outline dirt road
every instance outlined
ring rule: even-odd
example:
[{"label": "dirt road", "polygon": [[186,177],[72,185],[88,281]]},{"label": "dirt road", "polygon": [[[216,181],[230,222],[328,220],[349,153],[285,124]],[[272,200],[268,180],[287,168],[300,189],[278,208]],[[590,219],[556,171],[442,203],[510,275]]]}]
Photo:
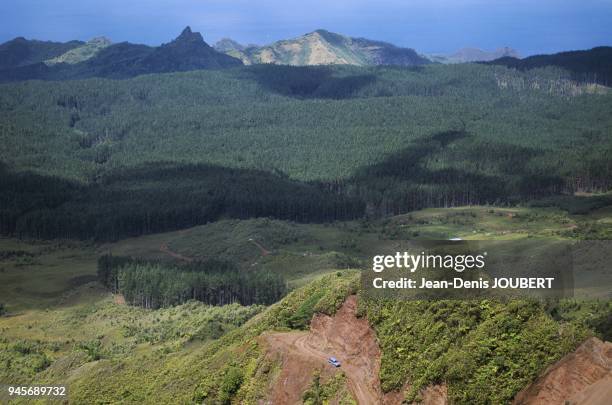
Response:
[{"label": "dirt road", "polygon": [[[316,340],[313,340],[308,332],[302,333],[280,333],[269,336],[268,343],[287,352],[291,352],[288,357],[304,372],[304,361],[297,358],[305,357],[322,367],[333,367],[327,363],[327,358],[333,353],[336,357],[344,359],[341,369],[347,377],[349,387],[355,398],[361,404],[371,404],[380,403],[381,392],[375,388],[369,371],[358,366],[344,355],[336,354],[341,352],[332,348],[323,346],[317,346]],[[284,383],[294,384],[291,378],[284,378]],[[312,379],[308,378],[305,382],[309,383]],[[293,387],[286,387],[283,389],[290,389]]]},{"label": "dirt road", "polygon": [[261,255],[264,256],[271,254],[271,252],[258,242],[252,238],[249,238],[249,242],[250,242],[260,249]]},{"label": "dirt road", "polygon": [[[265,336],[269,349],[281,354],[283,359],[281,375],[273,392],[273,403],[296,403],[300,402],[302,392],[307,388],[312,379],[312,373],[317,369],[323,369],[322,377],[328,376],[341,370],[346,374],[349,391],[360,404],[394,403],[383,396],[378,376],[380,367],[380,352],[373,331],[366,320],[355,316],[357,301],[353,295],[344,304],[334,317],[319,314],[312,319],[310,332],[273,333]],[[327,359],[333,355],[342,363],[341,369],[337,369],[327,363]]]},{"label": "dirt road", "polygon": [[159,250],[164,253],[176,259],[188,262],[193,262],[194,260],[193,258],[189,257],[183,255],[173,251],[169,248],[167,243],[162,243],[160,246]]},{"label": "dirt road", "polygon": [[[192,257],[186,256],[177,252],[171,250],[168,245],[168,242],[164,242],[159,246],[159,251],[168,255],[176,259],[187,262],[192,262],[196,260]],[[261,256],[266,256],[272,253],[258,242],[253,239],[248,240],[253,244],[260,250]],[[188,232],[190,230],[184,230],[179,232],[183,234]]]}]

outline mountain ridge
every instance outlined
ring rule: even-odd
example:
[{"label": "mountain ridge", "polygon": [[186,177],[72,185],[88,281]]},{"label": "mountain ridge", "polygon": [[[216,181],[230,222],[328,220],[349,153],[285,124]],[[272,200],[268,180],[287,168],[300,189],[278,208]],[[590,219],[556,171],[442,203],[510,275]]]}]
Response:
[{"label": "mountain ridge", "polygon": [[566,51],[553,54],[537,55],[530,56],[522,59],[510,57],[504,57],[486,63],[496,65],[500,65],[524,71],[549,66],[554,66],[568,70],[571,74],[573,79],[582,82],[590,82],[600,84],[606,86],[612,86],[612,47],[608,46],[602,46],[584,50]]},{"label": "mountain ridge", "polygon": [[230,39],[226,39],[221,44],[217,45],[217,50],[225,52],[231,56],[241,59],[244,64],[278,64],[298,66],[323,65],[335,65],[339,64],[363,66],[372,65],[396,65],[411,66],[427,64],[431,62],[417,53],[414,49],[398,47],[392,44],[385,42],[356,37],[351,37],[321,29],[316,30],[295,38],[280,40],[264,46],[249,46],[245,47]]},{"label": "mountain ridge", "polygon": [[155,48],[152,52],[137,63],[138,69],[145,70],[149,73],[160,73],[174,71],[184,71],[202,69],[221,68],[242,65],[239,61],[232,57],[218,52],[205,42],[202,36],[199,32],[193,32],[188,25],[175,40]]},{"label": "mountain ridge", "polygon": [[44,62],[45,60],[57,57],[73,49],[86,44],[82,41],[56,42],[51,41],[29,40],[23,37],[17,37],[0,45],[0,69],[5,69],[16,68]]},{"label": "mountain ridge", "polygon": [[487,51],[479,48],[471,47],[464,47],[451,54],[433,54],[426,56],[433,62],[446,64],[480,62],[486,62],[501,58],[502,57],[509,57],[520,58],[520,55],[518,51],[508,46],[504,46],[493,51]]},{"label": "mountain ridge", "polygon": [[213,45],[213,48],[220,52],[226,53],[233,50],[242,51],[248,47],[239,43],[239,42],[235,41],[230,38],[222,38]]},{"label": "mountain ridge", "polygon": [[503,47],[491,52],[476,48],[463,48],[450,55],[423,55],[410,48],[399,47],[387,42],[348,36],[321,29],[294,38],[279,40],[267,45],[243,45],[229,38],[223,38],[212,46],[205,42],[203,36],[187,26],[176,38],[159,46],[140,45],[127,42],[113,43],[103,37],[95,38],[87,42],[80,41],[58,42],[33,40],[17,37],[0,45],[0,82],[37,79],[46,80],[58,80],[89,77],[126,78],[143,74],[177,72],[204,69],[216,69],[255,64],[274,64],[300,66],[333,65],[376,66],[382,65],[417,66],[433,63],[447,64],[476,62],[503,65],[523,70],[551,65],[570,70],[576,80],[594,82],[605,85],[612,83],[612,47],[599,47],[583,51],[570,51],[549,55],[536,55],[521,59],[517,51],[509,47]]},{"label": "mountain ridge", "polygon": [[[205,69],[218,69],[243,65],[239,60],[215,50],[205,42],[201,34],[193,31],[188,25],[174,40],[156,47],[125,42],[110,44],[105,41],[86,48],[89,43],[79,42],[66,51],[61,47],[62,52],[55,52],[51,57],[37,58],[33,64],[13,63],[0,70],[0,81],[10,81],[36,79],[49,80],[56,80],[93,77],[123,78],[152,73],[163,73]],[[10,54],[11,45],[2,44],[0,50],[7,48]],[[12,55],[8,55],[11,60],[17,59]],[[79,54],[80,49],[84,50]]]}]

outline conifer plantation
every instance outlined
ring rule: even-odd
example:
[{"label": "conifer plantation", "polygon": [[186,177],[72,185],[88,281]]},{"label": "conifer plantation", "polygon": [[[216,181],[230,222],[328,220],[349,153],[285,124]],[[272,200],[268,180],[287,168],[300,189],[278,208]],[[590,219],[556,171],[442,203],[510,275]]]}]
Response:
[{"label": "conifer plantation", "polygon": [[299,67],[259,65],[249,67],[143,76],[122,80],[101,79],[17,82],[0,85],[0,132],[2,136],[1,233],[24,237],[108,240],[189,227],[229,216],[234,218],[269,217],[305,222],[323,222],[400,214],[422,208],[485,204],[512,205],[556,195],[609,190],[612,177],[612,143],[609,132],[612,93],[591,81],[574,81],[568,72],[553,66],[523,72],[498,66],[460,65],[405,67]]}]

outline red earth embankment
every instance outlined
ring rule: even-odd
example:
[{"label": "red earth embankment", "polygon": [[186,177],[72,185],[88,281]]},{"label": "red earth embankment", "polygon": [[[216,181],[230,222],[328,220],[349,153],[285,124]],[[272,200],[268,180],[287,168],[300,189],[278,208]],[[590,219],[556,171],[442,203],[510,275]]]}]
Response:
[{"label": "red earth embankment", "polygon": [[514,405],[547,404],[574,405],[606,405],[612,403],[612,343],[602,341],[596,338],[591,338],[586,341],[574,352],[567,355],[549,368],[532,384],[516,395]]},{"label": "red earth embankment", "polygon": [[[350,296],[333,317],[321,314],[314,315],[309,332],[270,333],[264,336],[270,354],[279,356],[282,362],[280,374],[272,387],[270,401],[275,404],[288,404],[301,403],[302,393],[308,388],[315,370],[322,370],[321,377],[324,381],[335,373],[342,371],[346,374],[348,388],[353,397],[360,404],[401,404],[404,395],[399,392],[383,394],[380,385],[379,375],[381,354],[375,335],[367,320],[356,316],[357,296]],[[442,404],[446,402],[446,390],[442,387],[430,387],[423,392],[423,401],[428,404]],[[327,358],[334,356],[343,364],[338,370],[327,363]]]}]

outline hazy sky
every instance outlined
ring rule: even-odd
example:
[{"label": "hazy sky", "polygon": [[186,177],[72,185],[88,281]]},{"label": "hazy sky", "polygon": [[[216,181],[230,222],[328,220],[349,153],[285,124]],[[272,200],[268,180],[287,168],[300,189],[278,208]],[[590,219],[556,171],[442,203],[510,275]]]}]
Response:
[{"label": "hazy sky", "polygon": [[18,36],[29,38],[62,41],[73,39],[85,40],[95,36],[105,35],[115,42],[126,41],[156,45],[171,40],[187,25],[202,33],[207,42],[212,43],[223,37],[230,37],[244,43],[264,44],[280,39],[293,37],[321,28],[353,36],[359,36],[387,41],[426,53],[446,53],[468,46],[492,49],[503,46],[515,47],[524,55],[572,49],[582,49],[600,45],[612,45],[612,0],[323,0],[305,1],[283,0],[47,0],[0,0],[0,43]]}]

